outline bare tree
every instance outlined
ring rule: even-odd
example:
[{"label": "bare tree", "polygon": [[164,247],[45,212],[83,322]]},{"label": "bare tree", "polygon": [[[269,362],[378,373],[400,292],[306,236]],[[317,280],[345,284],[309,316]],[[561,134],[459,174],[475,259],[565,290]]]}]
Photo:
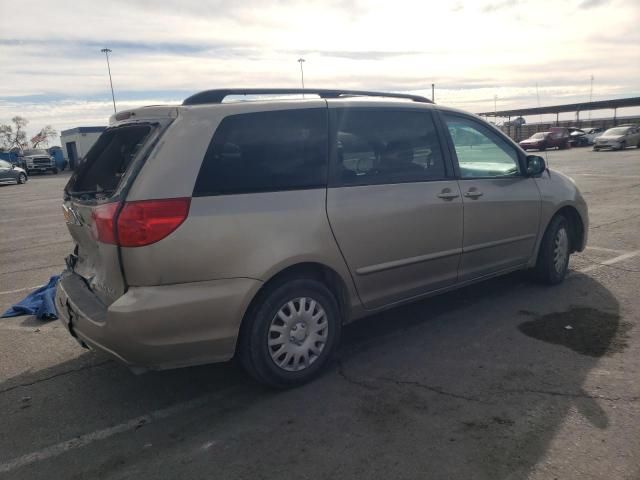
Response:
[{"label": "bare tree", "polygon": [[8,150],[11,148],[12,144],[13,133],[13,129],[11,125],[4,124],[0,124],[0,149],[4,150]]},{"label": "bare tree", "polygon": [[12,125],[0,125],[0,141],[3,148],[8,149],[16,147],[23,149],[28,147],[27,137],[25,129],[29,121],[25,118],[20,116],[16,116],[11,119]]},{"label": "bare tree", "polygon": [[55,137],[59,134],[51,125],[46,125],[48,126],[43,127],[39,133],[34,136],[31,140],[32,148],[44,147],[48,146],[49,139]]}]

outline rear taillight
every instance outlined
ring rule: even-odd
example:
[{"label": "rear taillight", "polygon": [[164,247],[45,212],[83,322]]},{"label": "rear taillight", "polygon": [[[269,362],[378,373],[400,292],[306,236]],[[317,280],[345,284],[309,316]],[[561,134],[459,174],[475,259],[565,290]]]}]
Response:
[{"label": "rear taillight", "polygon": [[118,215],[118,203],[107,204],[94,208],[92,212],[94,237],[100,242],[115,244],[124,247],[136,247],[149,245],[163,239],[178,228],[188,216],[191,198],[178,198],[174,199],[166,199],[125,202]]},{"label": "rear taillight", "polygon": [[123,207],[117,219],[117,227],[118,245],[125,247],[137,247],[152,244],[164,238],[174,231],[184,222],[188,215],[191,198],[177,198],[175,199],[149,200],[126,202]]},{"label": "rear taillight", "polygon": [[92,209],[92,233],[95,239],[103,243],[115,244],[117,243],[115,233],[115,219],[119,204],[117,203],[109,203],[98,206]]}]

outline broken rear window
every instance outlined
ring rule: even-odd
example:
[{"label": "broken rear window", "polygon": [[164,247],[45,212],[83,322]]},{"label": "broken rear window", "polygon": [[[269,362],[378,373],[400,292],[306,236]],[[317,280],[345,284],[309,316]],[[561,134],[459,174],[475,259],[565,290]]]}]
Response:
[{"label": "broken rear window", "polygon": [[109,194],[115,191],[121,179],[127,171],[133,159],[147,140],[152,129],[151,125],[130,125],[122,127],[118,127],[105,131],[90,150],[81,165],[74,183],[69,188],[69,193],[102,193]]}]

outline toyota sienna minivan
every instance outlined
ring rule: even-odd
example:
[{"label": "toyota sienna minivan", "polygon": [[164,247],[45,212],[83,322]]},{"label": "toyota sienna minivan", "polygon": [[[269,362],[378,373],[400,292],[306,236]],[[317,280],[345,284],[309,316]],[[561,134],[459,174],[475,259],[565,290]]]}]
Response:
[{"label": "toyota sienna minivan", "polygon": [[[153,106],[117,113],[65,186],[63,210],[75,246],[59,284],[56,301],[61,320],[82,346],[106,351],[137,372],[225,361],[237,356],[251,376],[266,384],[283,387],[307,382],[321,371],[338,345],[343,324],[392,307],[520,269],[530,269],[543,283],[558,284],[566,275],[570,253],[585,249],[588,226],[587,206],[572,179],[548,169],[540,156],[529,156],[499,130],[474,115],[433,104],[421,96],[341,90],[232,89],[203,91],[185,100],[181,106]],[[232,101],[247,95],[259,96],[255,101]]]}]

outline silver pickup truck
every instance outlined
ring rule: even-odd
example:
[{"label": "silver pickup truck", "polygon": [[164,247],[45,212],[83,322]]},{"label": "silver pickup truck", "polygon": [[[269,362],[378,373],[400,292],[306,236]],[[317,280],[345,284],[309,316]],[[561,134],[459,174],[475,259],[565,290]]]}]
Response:
[{"label": "silver pickup truck", "polygon": [[44,149],[32,149],[24,151],[24,160],[26,165],[26,169],[29,175],[33,172],[45,172],[50,171],[55,174],[59,172],[54,158]]}]

